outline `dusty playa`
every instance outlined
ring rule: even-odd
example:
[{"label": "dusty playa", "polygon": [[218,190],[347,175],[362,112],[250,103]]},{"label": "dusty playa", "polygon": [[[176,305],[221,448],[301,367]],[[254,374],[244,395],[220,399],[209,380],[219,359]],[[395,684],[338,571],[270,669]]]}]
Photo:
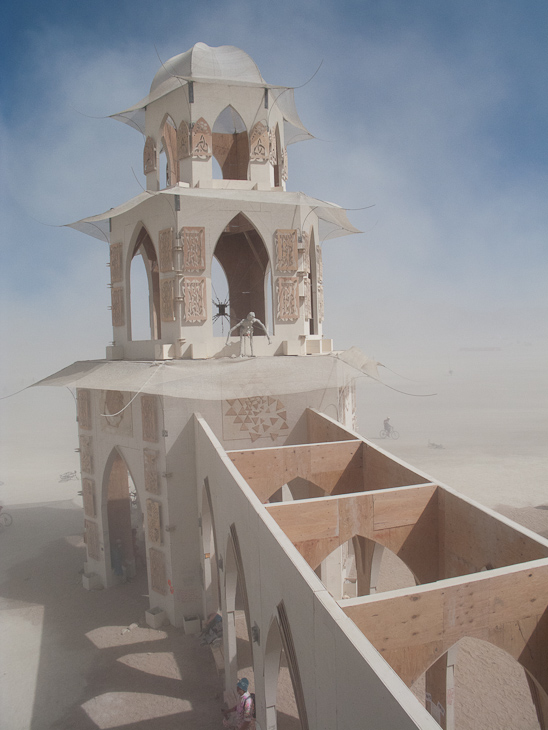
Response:
[{"label": "dusty playa", "polygon": [[[148,605],[145,581],[138,580],[109,591],[87,592],[82,589],[80,572],[84,557],[79,482],[59,477],[78,469],[73,399],[66,391],[35,389],[3,402],[0,500],[15,518],[12,526],[0,533],[0,644],[2,656],[0,729],[5,730],[92,728],[219,728],[219,685],[212,657],[195,639],[172,627],[157,632],[144,626],[144,612]],[[406,380],[381,369],[382,377],[395,388],[417,393],[438,392],[436,397],[409,397],[367,381],[358,390],[359,432],[437,479],[543,535],[548,536],[547,388],[544,363],[534,348],[515,349],[459,351],[450,362],[407,363],[398,369],[413,380]],[[457,727],[462,730],[534,730],[538,725],[522,670],[498,650],[476,641],[462,642],[457,667]],[[384,589],[408,580],[394,559],[383,564]],[[379,441],[379,431],[387,414],[400,433],[398,441]],[[279,727],[295,725],[287,711]]]}]

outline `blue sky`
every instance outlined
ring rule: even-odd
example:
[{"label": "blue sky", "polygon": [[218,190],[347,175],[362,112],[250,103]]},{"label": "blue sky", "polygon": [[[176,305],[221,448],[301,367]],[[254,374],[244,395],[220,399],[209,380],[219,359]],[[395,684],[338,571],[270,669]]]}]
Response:
[{"label": "blue sky", "polygon": [[3,73],[0,88],[2,271],[0,280],[1,332],[9,347],[3,349],[1,394],[78,359],[103,357],[112,332],[109,324],[107,250],[100,242],[57,225],[105,211],[140,192],[143,139],[136,131],[104,117],[144,97],[161,62],[199,42],[236,45],[252,55],[267,82],[301,86],[321,67],[314,79],[295,92],[301,118],[317,139],[289,148],[289,187],[351,208],[374,207],[348,213],[363,234],[325,243],[326,332],[340,349],[356,344],[366,352],[399,367],[408,355],[448,353],[463,346],[540,346],[546,338],[547,302],[548,172],[548,4],[544,1],[446,1],[277,2],[130,2],[12,2],[4,12],[0,39]]}]

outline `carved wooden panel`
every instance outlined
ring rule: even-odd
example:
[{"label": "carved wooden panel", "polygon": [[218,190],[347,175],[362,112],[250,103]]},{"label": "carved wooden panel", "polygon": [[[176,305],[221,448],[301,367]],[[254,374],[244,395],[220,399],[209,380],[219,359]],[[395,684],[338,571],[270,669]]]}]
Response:
[{"label": "carved wooden panel", "polygon": [[149,136],[146,140],[144,148],[143,159],[143,166],[144,174],[146,175],[152,172],[155,172],[157,168],[157,161],[156,146],[155,142],[153,138]]},{"label": "carved wooden panel", "polygon": [[101,391],[101,408],[100,425],[102,430],[106,431],[122,433],[128,435],[132,435],[132,411],[130,402],[130,394],[115,390]]},{"label": "carved wooden panel", "polygon": [[144,441],[151,442],[158,442],[158,423],[156,399],[155,395],[143,394],[141,398],[142,426],[142,436]]},{"label": "carved wooden panel", "polygon": [[180,160],[189,157],[190,153],[190,138],[189,127],[186,121],[182,120],[177,131],[177,159]]},{"label": "carved wooden panel", "polygon": [[147,530],[149,543],[150,542],[157,545],[162,545],[161,516],[161,504],[153,499],[148,499],[146,500],[147,522]]},{"label": "carved wooden panel", "polygon": [[298,268],[298,242],[296,229],[277,229],[275,233],[276,263],[276,267],[278,271],[287,272],[295,272]]},{"label": "carved wooden panel", "polygon": [[269,129],[269,159],[270,163],[274,166],[278,164],[277,149],[276,136],[275,129]]},{"label": "carved wooden panel", "polygon": [[122,287],[111,288],[112,323],[114,327],[124,326],[125,322],[124,293],[124,288]]},{"label": "carved wooden panel", "polygon": [[164,273],[173,271],[174,267],[173,256],[173,229],[171,228],[160,230],[159,235],[159,264],[160,272]]},{"label": "carved wooden panel", "polygon": [[250,140],[250,160],[255,161],[267,161],[269,154],[269,138],[268,127],[264,121],[260,121],[256,123],[251,131]]},{"label": "carved wooden panel", "polygon": [[158,452],[151,449],[143,449],[144,463],[144,479],[146,492],[147,491],[154,494],[160,494],[161,490],[161,485],[158,474]]},{"label": "carved wooden panel", "polygon": [[194,272],[198,273],[203,271],[206,267],[205,254],[205,227],[182,227],[183,254],[183,268],[186,273]]},{"label": "carved wooden panel", "polygon": [[165,557],[164,553],[154,548],[149,548],[150,569],[151,587],[154,591],[163,595],[167,595],[167,583]]},{"label": "carved wooden panel", "polygon": [[324,294],[323,285],[319,284],[318,287],[318,293],[317,297],[318,305],[318,316],[319,322],[324,322]]},{"label": "carved wooden panel", "polygon": [[288,180],[288,162],[287,149],[284,147],[282,150],[282,160],[281,165],[282,163],[282,168],[281,175],[283,180],[286,181]]},{"label": "carved wooden panel", "polygon": [[317,279],[319,283],[323,283],[323,265],[322,250],[320,245],[316,245],[316,253],[317,275]]},{"label": "carved wooden panel", "polygon": [[174,299],[175,291],[175,282],[174,278],[162,279],[160,285],[160,300],[161,320],[164,322],[175,321],[175,303]]},{"label": "carved wooden panel", "polygon": [[123,282],[123,269],[122,265],[123,259],[123,244],[120,242],[111,244],[110,249],[110,266],[111,284]]},{"label": "carved wooden panel", "polygon": [[91,406],[90,391],[87,389],[77,389],[77,414],[79,429],[90,430],[92,426],[91,411]]},{"label": "carved wooden panel", "polygon": [[206,279],[203,277],[184,277],[183,282],[184,314],[184,318],[186,322],[204,322],[207,318],[206,293]]},{"label": "carved wooden panel", "polygon": [[276,281],[277,285],[277,317],[279,321],[294,321],[298,319],[299,315],[298,277],[278,277]]},{"label": "carved wooden panel", "polygon": [[82,494],[83,498],[84,514],[89,517],[96,517],[95,491],[94,480],[87,478],[82,478]]},{"label": "carved wooden panel", "polygon": [[304,279],[304,316],[305,320],[310,320],[312,317],[312,311],[311,288],[311,282],[308,276]]},{"label": "carved wooden panel", "polygon": [[302,234],[302,244],[300,244],[299,248],[302,249],[301,254],[302,255],[301,270],[309,274],[311,270],[310,261],[310,237],[307,232],[303,231]]},{"label": "carved wooden panel", "polygon": [[87,548],[88,557],[96,560],[100,560],[100,554],[99,531],[97,523],[86,519],[84,523],[85,536],[85,540]]},{"label": "carved wooden panel", "polygon": [[207,159],[211,157],[212,153],[212,135],[211,130],[207,122],[202,118],[201,118],[195,122],[192,128],[192,156]]},{"label": "carved wooden panel", "polygon": [[93,461],[92,440],[92,436],[79,435],[79,442],[81,469],[82,473],[93,474]]}]

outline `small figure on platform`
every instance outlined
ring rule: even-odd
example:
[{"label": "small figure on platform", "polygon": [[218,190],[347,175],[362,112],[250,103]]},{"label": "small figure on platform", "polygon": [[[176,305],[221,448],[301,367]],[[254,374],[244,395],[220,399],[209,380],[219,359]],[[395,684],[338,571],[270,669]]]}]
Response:
[{"label": "small figure on platform", "polygon": [[246,357],[246,338],[249,338],[250,350],[250,356],[255,357],[253,349],[253,328],[255,324],[262,327],[267,337],[269,345],[271,341],[267,330],[264,324],[259,319],[255,318],[255,312],[250,312],[247,317],[231,328],[227,336],[226,345],[228,345],[230,336],[233,332],[239,328],[240,334],[240,352],[239,357]]}]

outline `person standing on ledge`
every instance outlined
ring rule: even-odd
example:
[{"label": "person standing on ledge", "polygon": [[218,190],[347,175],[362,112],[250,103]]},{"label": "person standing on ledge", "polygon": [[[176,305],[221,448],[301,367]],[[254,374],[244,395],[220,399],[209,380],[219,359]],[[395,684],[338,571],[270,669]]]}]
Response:
[{"label": "person standing on ledge", "polygon": [[228,345],[230,336],[234,331],[240,328],[240,352],[239,357],[245,357],[246,353],[245,338],[249,338],[251,357],[255,357],[253,350],[253,328],[255,324],[262,327],[268,339],[268,343],[272,344],[267,330],[264,324],[259,319],[255,318],[255,313],[250,311],[246,318],[241,320],[240,322],[230,329],[227,336],[226,345]]}]

